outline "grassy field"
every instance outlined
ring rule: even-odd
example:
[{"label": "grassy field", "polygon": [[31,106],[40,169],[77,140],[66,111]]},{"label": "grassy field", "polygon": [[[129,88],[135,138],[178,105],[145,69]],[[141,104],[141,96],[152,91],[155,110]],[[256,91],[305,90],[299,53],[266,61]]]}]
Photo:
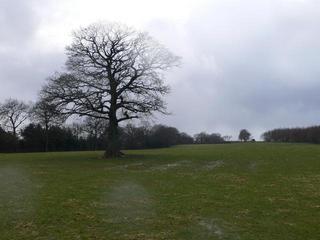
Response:
[{"label": "grassy field", "polygon": [[104,160],[101,152],[42,153],[27,154],[0,154],[0,240],[30,239],[109,239],[196,239],[232,239],[255,240],[320,239],[320,146],[303,144],[273,144],[250,143],[244,144],[176,146],[172,148],[155,150],[128,151],[124,159]]}]

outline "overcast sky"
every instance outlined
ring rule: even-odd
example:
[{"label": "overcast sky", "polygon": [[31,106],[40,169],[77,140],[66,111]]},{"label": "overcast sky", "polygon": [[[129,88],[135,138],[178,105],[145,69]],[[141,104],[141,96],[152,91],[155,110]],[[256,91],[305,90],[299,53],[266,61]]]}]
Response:
[{"label": "overcast sky", "polygon": [[240,129],[247,128],[257,139],[263,131],[278,127],[306,126],[320,123],[320,0],[160,0],[119,0],[115,1],[103,0],[0,0],[0,101],[12,97],[28,101],[34,100],[45,79],[55,72],[63,70],[65,59],[65,46],[70,43],[72,30],[99,21],[118,21],[150,32],[153,37],[170,48],[172,52],[182,57],[183,66],[168,73],[165,79],[171,87],[171,93],[167,98],[168,108],[172,116],[159,116],[155,121],[174,126],[180,130],[193,134],[201,131],[218,132],[236,137]]}]

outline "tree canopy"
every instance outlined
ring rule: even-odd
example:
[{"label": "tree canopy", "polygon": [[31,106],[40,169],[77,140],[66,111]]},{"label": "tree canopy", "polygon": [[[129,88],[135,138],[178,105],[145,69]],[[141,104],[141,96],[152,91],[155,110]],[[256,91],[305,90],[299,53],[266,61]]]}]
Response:
[{"label": "tree canopy", "polygon": [[250,139],[251,135],[251,133],[246,129],[242,129],[239,134],[239,140],[242,141],[248,141]]},{"label": "tree canopy", "polygon": [[106,156],[113,157],[120,155],[119,135],[118,126],[120,122],[152,114],[155,111],[166,113],[166,106],[162,97],[169,92],[169,87],[165,85],[163,73],[179,63],[179,58],[174,55],[165,47],[157,42],[146,32],[139,32],[126,26],[118,24],[94,24],[74,32],[72,45],[67,46],[67,60],[66,64],[68,72],[51,77],[42,91],[49,101],[55,104],[63,113],[104,119],[108,121],[108,145],[106,151]]}]

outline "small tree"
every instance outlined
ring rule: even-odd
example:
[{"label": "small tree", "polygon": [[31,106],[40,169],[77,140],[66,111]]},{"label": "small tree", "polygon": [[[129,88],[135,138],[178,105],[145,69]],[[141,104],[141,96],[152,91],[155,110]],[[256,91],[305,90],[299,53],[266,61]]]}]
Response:
[{"label": "small tree", "polygon": [[67,62],[68,74],[64,74],[51,78],[43,90],[49,100],[61,108],[64,113],[103,119],[108,123],[108,142],[105,154],[106,157],[116,157],[121,155],[120,148],[119,123],[127,120],[140,118],[144,115],[149,115],[156,111],[165,113],[166,108],[162,96],[168,93],[169,88],[163,82],[163,72],[177,65],[179,59],[166,48],[154,40],[146,32],[138,32],[128,27],[118,24],[94,24],[74,32],[72,44],[66,48],[68,57]]},{"label": "small tree", "polygon": [[244,129],[242,129],[239,134],[239,140],[241,141],[245,141],[245,142],[249,140],[251,136],[251,134],[248,130]]},{"label": "small tree", "polygon": [[223,141],[230,142],[232,138],[232,136],[227,135],[225,136],[221,137],[225,140]]},{"label": "small tree", "polygon": [[46,98],[40,98],[40,100],[31,108],[30,113],[31,118],[41,125],[44,129],[45,139],[45,149],[46,153],[48,151],[49,141],[49,128],[52,126],[59,125],[63,123],[66,119],[66,116],[62,115],[55,105],[51,104],[44,99]]},{"label": "small tree", "polygon": [[14,137],[17,137],[17,131],[22,124],[26,121],[28,117],[28,113],[29,109],[28,105],[23,102],[16,99],[11,99],[11,98],[6,100],[3,104],[0,104],[0,119],[2,122],[3,127],[11,131]]},{"label": "small tree", "polygon": [[106,136],[107,124],[104,120],[105,119],[100,118],[86,117],[83,123],[83,127],[84,131],[88,134],[88,138],[93,140],[92,144],[92,148],[93,150],[97,150],[98,148],[98,142],[101,138]]}]

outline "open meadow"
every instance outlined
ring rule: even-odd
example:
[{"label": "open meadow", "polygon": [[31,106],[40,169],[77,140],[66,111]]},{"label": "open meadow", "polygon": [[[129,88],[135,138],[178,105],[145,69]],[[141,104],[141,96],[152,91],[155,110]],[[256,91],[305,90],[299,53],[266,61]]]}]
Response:
[{"label": "open meadow", "polygon": [[184,145],[163,149],[126,151],[126,157],[119,159],[107,160],[102,158],[103,152],[28,153],[24,154],[0,154],[0,240],[21,239],[25,240],[46,239],[50,240],[71,239],[106,239],[110,240],[135,239],[239,239],[247,240],[320,239],[320,146],[308,144],[282,144],[248,143],[244,144],[199,145]]}]

